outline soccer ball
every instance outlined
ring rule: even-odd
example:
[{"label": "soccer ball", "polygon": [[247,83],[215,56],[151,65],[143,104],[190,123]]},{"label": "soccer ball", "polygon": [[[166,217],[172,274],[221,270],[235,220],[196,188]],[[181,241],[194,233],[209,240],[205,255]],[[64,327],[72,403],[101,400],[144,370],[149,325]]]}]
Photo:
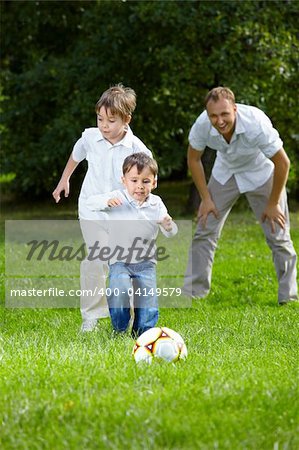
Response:
[{"label": "soccer ball", "polygon": [[182,337],[178,333],[167,327],[155,327],[148,330],[139,336],[133,348],[133,355],[136,363],[144,362],[151,364],[154,358],[158,358],[170,362],[176,362],[187,357],[187,348]]}]

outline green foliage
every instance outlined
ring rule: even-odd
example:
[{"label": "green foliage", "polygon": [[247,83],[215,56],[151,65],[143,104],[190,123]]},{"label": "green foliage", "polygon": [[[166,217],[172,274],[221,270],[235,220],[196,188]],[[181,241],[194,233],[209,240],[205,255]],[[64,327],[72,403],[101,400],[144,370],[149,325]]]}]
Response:
[{"label": "green foliage", "polygon": [[294,196],[299,187],[298,135],[297,131],[298,103],[295,94],[298,90],[298,66],[299,54],[297,13],[299,4],[295,1],[239,1],[218,1],[206,2],[166,1],[126,2],[121,1],[15,2],[2,2],[2,44],[3,122],[2,129],[3,173],[17,173],[10,187],[19,191],[39,193],[52,190],[56,184],[74,143],[85,128],[95,125],[94,105],[102,92],[110,85],[119,82],[132,86],[137,91],[138,101],[132,124],[134,131],[153,151],[160,165],[160,176],[186,175],[186,152],[188,132],[193,122],[202,109],[202,99],[209,88],[219,84],[230,86],[236,93],[237,101],[256,105],[267,113],[280,133],[292,162],[289,185]]}]

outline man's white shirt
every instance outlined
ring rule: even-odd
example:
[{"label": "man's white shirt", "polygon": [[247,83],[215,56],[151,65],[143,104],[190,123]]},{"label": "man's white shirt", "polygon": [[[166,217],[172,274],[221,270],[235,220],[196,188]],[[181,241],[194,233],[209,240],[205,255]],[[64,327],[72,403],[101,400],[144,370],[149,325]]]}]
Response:
[{"label": "man's white shirt", "polygon": [[236,125],[231,141],[227,143],[223,136],[213,127],[206,111],[201,114],[191,128],[189,135],[189,142],[192,148],[199,151],[203,151],[207,147],[217,151],[217,155],[213,169],[212,174],[217,181],[223,185],[234,175],[240,192],[248,192],[256,189],[267,181],[273,173],[274,164],[270,159],[283,147],[283,143],[276,129],[274,129],[270,120],[263,111],[255,107],[241,104],[237,104]]}]

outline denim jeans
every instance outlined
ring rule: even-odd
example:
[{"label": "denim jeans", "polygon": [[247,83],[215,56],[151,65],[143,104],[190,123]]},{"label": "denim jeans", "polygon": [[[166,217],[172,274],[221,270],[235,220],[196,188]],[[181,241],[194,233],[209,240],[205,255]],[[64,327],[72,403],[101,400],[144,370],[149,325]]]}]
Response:
[{"label": "denim jeans", "polygon": [[134,319],[132,329],[132,333],[138,336],[147,330],[155,326],[158,319],[158,299],[156,293],[156,270],[155,263],[148,261],[129,264],[118,262],[110,266],[109,282],[109,288],[107,291],[107,297],[110,314],[113,327],[116,331],[121,332],[126,331],[129,325],[131,316],[130,311],[130,297],[134,294]]}]

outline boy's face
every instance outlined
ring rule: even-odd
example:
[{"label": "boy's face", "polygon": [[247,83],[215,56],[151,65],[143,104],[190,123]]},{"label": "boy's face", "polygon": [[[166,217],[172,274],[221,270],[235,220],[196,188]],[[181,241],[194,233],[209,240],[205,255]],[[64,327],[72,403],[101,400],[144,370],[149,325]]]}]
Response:
[{"label": "boy's face", "polygon": [[235,128],[237,105],[233,104],[228,100],[224,98],[220,98],[217,102],[211,100],[207,103],[206,108],[209,118],[214,128],[228,140],[231,138]]},{"label": "boy's face", "polygon": [[97,123],[98,127],[104,138],[110,142],[111,144],[115,144],[121,140],[124,136],[131,118],[129,115],[125,121],[118,115],[112,115],[109,109],[107,111],[103,105],[97,114]]},{"label": "boy's face", "polygon": [[122,177],[122,181],[130,196],[139,202],[140,204],[144,202],[150,193],[156,186],[156,182],[154,174],[148,168],[144,168],[139,174],[136,165],[135,165]]}]

